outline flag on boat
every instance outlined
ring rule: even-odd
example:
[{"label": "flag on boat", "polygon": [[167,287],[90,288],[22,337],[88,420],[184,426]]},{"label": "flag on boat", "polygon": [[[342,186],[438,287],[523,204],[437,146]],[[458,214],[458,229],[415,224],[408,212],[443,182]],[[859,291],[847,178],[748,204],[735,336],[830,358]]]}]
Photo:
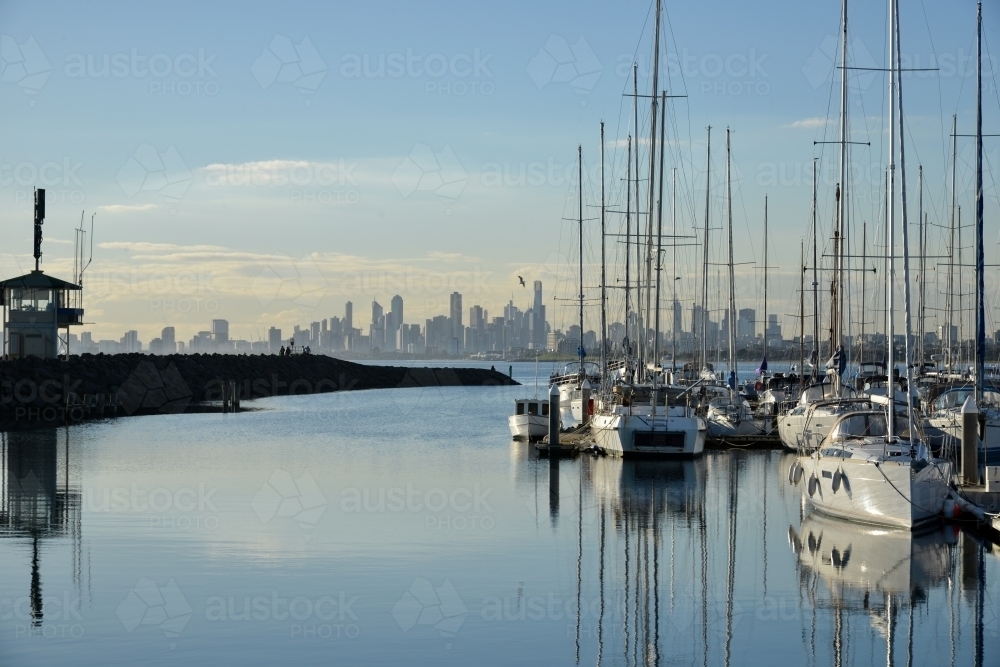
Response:
[{"label": "flag on boat", "polygon": [[581,358],[587,356],[586,352],[583,346],[582,345],[578,347],[577,353]]},{"label": "flag on boat", "polygon": [[837,374],[842,376],[846,369],[846,357],[845,350],[841,344],[825,366],[829,370],[834,370]]},{"label": "flag on boat", "polygon": [[761,375],[768,370],[768,366],[766,356],[765,354],[760,365],[756,371],[757,376]]}]

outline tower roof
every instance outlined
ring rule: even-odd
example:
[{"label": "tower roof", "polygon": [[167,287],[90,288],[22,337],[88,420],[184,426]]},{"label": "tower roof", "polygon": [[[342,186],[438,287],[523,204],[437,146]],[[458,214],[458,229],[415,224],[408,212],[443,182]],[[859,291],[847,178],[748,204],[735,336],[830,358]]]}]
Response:
[{"label": "tower roof", "polygon": [[6,280],[0,281],[0,289],[49,289],[82,290],[80,286],[45,274],[40,270],[35,270],[27,274]]}]

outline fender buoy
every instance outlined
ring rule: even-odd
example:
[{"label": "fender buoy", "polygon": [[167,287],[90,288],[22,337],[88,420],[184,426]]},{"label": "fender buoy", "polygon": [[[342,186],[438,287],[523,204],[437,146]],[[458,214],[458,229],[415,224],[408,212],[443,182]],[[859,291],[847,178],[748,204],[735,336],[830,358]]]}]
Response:
[{"label": "fender buoy", "polygon": [[809,479],[808,486],[808,493],[811,498],[814,495],[819,485],[819,483],[815,475],[811,475]]},{"label": "fender buoy", "polygon": [[759,392],[763,390],[764,386],[762,382],[761,381],[757,381],[754,385],[754,389]]},{"label": "fender buoy", "polygon": [[791,484],[796,485],[798,484],[801,478],[803,471],[801,465],[797,462],[793,462],[789,468],[788,475],[788,480]]},{"label": "fender buoy", "polygon": [[832,487],[834,494],[838,491],[840,487],[842,478],[842,472],[838,469],[834,474],[832,480]]}]

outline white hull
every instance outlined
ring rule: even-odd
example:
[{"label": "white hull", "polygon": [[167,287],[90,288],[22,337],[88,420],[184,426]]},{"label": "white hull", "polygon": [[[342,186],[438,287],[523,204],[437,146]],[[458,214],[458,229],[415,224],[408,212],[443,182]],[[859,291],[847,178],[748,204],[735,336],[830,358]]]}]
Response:
[{"label": "white hull", "polygon": [[526,415],[513,415],[508,418],[509,429],[513,438],[517,440],[533,440],[540,439],[548,434],[548,417],[544,417],[539,415]]},{"label": "white hull", "polygon": [[829,515],[860,522],[892,526],[910,530],[934,520],[940,516],[949,491],[948,482],[951,470],[950,462],[938,460],[914,473],[908,457],[872,458],[823,456],[818,452],[810,456],[801,456],[796,459],[802,470],[800,483],[809,502],[818,510]]},{"label": "white hull", "polygon": [[[956,410],[936,413],[926,420],[929,425],[940,430],[957,445],[961,440],[961,413]],[[988,452],[993,451],[1000,451],[1000,421],[991,413],[986,420],[985,429],[979,449],[984,449]]]},{"label": "white hull", "polygon": [[692,457],[700,455],[703,451],[707,432],[706,423],[686,407],[679,406],[659,409],[666,413],[650,416],[649,406],[615,407],[613,411],[600,411],[592,417],[591,427],[597,446],[609,454],[617,456],[659,456]]}]

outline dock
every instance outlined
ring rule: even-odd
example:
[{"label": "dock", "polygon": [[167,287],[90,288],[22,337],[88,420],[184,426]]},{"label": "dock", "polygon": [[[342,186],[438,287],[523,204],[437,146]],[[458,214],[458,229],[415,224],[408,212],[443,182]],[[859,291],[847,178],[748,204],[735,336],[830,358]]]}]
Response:
[{"label": "dock", "polygon": [[589,425],[582,425],[559,433],[559,444],[554,447],[550,447],[548,436],[544,436],[541,440],[535,443],[536,448],[542,456],[550,456],[554,454],[558,456],[571,456],[575,454],[592,448],[595,443]]},{"label": "dock", "polygon": [[706,439],[706,448],[721,449],[741,448],[744,449],[781,449],[783,446],[777,432],[766,434],[740,435]]}]

